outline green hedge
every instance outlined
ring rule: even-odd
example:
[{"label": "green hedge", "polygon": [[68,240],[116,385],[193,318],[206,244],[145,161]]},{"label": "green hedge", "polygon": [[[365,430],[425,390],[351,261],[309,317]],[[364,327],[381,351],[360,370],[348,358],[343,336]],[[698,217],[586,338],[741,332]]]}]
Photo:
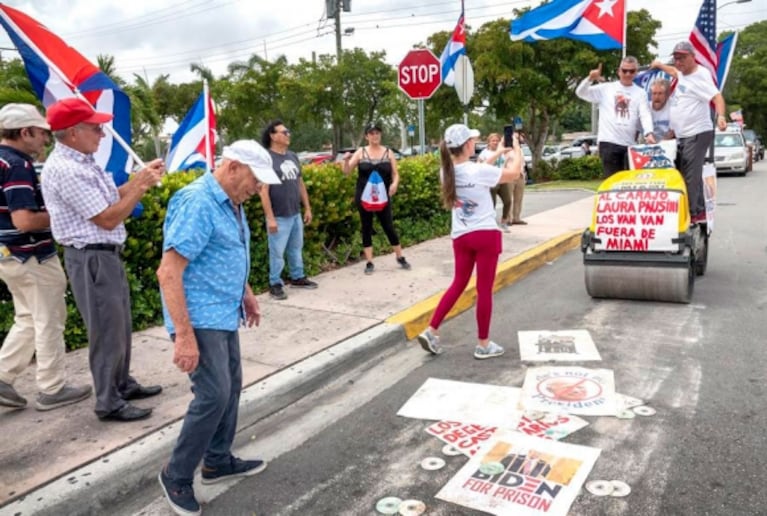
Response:
[{"label": "green hedge", "polygon": [[[312,276],[359,260],[362,250],[359,216],[353,203],[356,173],[344,176],[338,164],[305,165],[303,172],[313,211],[313,222],[305,228],[304,259],[307,276]],[[161,186],[153,189],[142,199],[144,213],[140,218],[127,220],[126,224],[128,235],[124,252],[124,258],[131,291],[134,331],[162,323],[160,296],[155,273],[162,253],[162,227],[168,201],[172,194],[196,178],[200,172],[172,173],[164,177]],[[449,233],[450,213],[441,208],[439,197],[438,171],[439,163],[437,157],[429,155],[402,160],[399,165],[401,179],[398,191],[392,201],[395,224],[403,247]],[[251,284],[257,292],[268,288],[268,254],[265,223],[261,204],[256,197],[246,203],[245,208],[252,232],[251,253]],[[68,288],[67,293],[68,316],[65,335],[68,348],[74,349],[88,345],[86,331]],[[4,283],[0,282],[0,339],[4,339],[13,321],[13,304]],[[390,248],[383,231],[378,231],[374,238],[374,251],[379,254],[389,252]]]},{"label": "green hedge", "polygon": [[602,165],[599,157],[595,155],[591,155],[574,158],[566,158],[559,161],[548,162],[541,159],[534,168],[532,176],[536,182],[542,182],[556,180],[589,180],[602,178],[603,172]]}]

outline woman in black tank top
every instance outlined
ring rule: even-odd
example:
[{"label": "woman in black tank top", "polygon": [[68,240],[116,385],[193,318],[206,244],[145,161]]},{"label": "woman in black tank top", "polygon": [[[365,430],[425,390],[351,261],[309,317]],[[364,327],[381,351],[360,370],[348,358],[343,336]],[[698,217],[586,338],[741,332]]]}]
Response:
[{"label": "woman in black tank top", "polygon": [[[410,269],[410,265],[402,254],[402,250],[397,233],[394,227],[391,206],[391,199],[396,193],[399,182],[396,159],[386,146],[381,145],[381,126],[376,123],[370,123],[365,130],[365,136],[369,145],[360,148],[352,155],[348,153],[344,156],[343,165],[343,172],[347,175],[357,166],[358,172],[355,194],[355,201],[360,215],[363,246],[363,250],[366,262],[365,273],[370,274],[374,273],[372,240],[373,228],[373,216],[376,215],[389,241],[395,252],[397,263],[403,269]],[[362,194],[371,175],[375,171],[381,176],[390,200],[381,211],[369,211],[364,208],[361,201]]]}]

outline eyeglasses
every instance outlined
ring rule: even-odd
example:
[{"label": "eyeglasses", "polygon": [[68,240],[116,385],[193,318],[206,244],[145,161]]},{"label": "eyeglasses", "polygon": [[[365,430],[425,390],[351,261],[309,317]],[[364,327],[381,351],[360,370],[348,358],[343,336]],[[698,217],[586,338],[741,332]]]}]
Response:
[{"label": "eyeglasses", "polygon": [[620,71],[625,74],[635,74],[637,71],[637,69],[627,69],[621,68]]},{"label": "eyeglasses", "polygon": [[83,129],[91,131],[98,134],[102,134],[104,132],[103,127],[101,124],[81,124],[76,127]]},{"label": "eyeglasses", "polygon": [[275,131],[275,132],[283,134],[287,136],[290,136],[291,132],[289,129],[283,129],[285,130],[281,130]]},{"label": "eyeglasses", "polygon": [[690,54],[678,54],[673,56],[674,61],[678,61],[686,59]]}]

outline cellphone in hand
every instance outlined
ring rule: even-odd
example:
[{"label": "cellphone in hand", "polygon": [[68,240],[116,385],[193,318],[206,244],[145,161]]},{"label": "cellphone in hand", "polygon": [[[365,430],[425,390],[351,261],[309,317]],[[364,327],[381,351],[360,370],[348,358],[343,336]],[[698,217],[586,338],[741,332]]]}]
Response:
[{"label": "cellphone in hand", "polygon": [[513,146],[513,141],[514,125],[505,125],[503,129],[504,139],[504,146],[509,148]]}]

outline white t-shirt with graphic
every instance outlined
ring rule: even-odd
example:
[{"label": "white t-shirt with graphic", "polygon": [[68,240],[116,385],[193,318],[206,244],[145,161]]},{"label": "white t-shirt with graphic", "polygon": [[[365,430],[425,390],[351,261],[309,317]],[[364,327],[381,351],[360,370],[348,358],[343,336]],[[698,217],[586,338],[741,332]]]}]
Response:
[{"label": "white t-shirt with graphic", "polygon": [[496,222],[496,215],[489,189],[497,185],[503,172],[500,168],[484,163],[475,163],[468,161],[455,166],[455,182],[457,199],[452,211],[452,224],[451,237],[454,239],[473,231],[480,230],[493,230],[500,231]]},{"label": "white t-shirt with graphic", "polygon": [[636,144],[636,133],[641,129],[641,134],[645,135],[652,132],[653,124],[646,92],[640,87],[635,84],[626,87],[617,81],[592,85],[587,77],[576,87],[576,94],[579,98],[598,105],[599,111],[599,119],[598,140],[624,146]]},{"label": "white t-shirt with graphic", "polygon": [[709,71],[699,65],[693,73],[684,76],[680,71],[677,75],[677,83],[669,102],[671,106],[671,127],[674,131],[677,138],[687,138],[702,133],[713,130],[713,124],[709,104],[715,95],[719,92]]},{"label": "white t-shirt with graphic", "polygon": [[670,128],[670,102],[667,101],[663,107],[659,110],[651,109],[651,113],[653,121],[653,131],[656,141],[661,141],[668,132]]}]

